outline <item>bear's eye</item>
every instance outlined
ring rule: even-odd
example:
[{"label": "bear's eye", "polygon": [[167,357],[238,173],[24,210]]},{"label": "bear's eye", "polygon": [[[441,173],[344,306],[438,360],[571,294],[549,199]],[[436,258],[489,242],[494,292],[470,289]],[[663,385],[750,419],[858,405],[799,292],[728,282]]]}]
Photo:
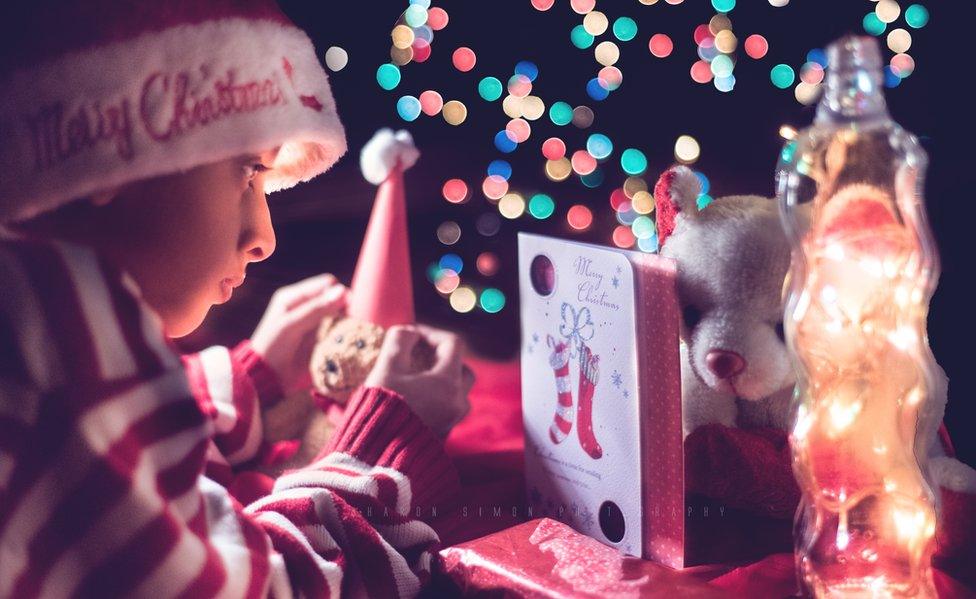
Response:
[{"label": "bear's eye", "polygon": [[339,343],[341,344],[343,342],[344,338],[342,335],[338,335],[335,339],[335,343]]},{"label": "bear's eye", "polygon": [[688,305],[683,309],[682,316],[685,324],[688,329],[693,329],[699,322],[702,316],[701,311],[693,305]]},{"label": "bear's eye", "polygon": [[366,344],[364,340],[360,339],[356,340],[355,345],[357,349],[364,349]]},{"label": "bear's eye", "polygon": [[777,335],[781,342],[785,342],[785,335],[784,326],[782,320],[775,325],[775,330]]}]

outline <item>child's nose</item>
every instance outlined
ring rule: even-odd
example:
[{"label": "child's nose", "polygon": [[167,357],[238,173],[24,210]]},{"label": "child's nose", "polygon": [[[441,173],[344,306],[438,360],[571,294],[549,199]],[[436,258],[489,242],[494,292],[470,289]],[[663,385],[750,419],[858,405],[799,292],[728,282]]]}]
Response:
[{"label": "child's nose", "polygon": [[258,202],[249,221],[250,226],[245,235],[243,241],[244,249],[250,261],[254,262],[266,259],[273,253],[276,247],[276,239],[266,201],[262,197],[262,201]]},{"label": "child's nose", "polygon": [[719,349],[713,349],[707,353],[705,359],[707,367],[720,379],[728,379],[740,373],[745,368],[746,364],[745,360],[737,353],[732,351]]}]

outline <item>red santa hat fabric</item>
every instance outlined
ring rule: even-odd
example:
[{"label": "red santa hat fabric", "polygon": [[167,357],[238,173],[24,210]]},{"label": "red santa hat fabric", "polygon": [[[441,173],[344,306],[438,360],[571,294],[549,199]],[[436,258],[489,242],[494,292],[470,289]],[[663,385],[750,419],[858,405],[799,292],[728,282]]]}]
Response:
[{"label": "red santa hat fabric", "polygon": [[385,328],[401,324],[411,324],[415,322],[403,171],[412,166],[420,156],[409,133],[402,130],[396,133],[387,128],[376,133],[361,152],[361,167],[365,178],[372,183],[379,184],[375,201],[352,281],[349,309],[350,316],[374,323]]},{"label": "red santa hat fabric", "polygon": [[267,181],[266,192],[287,188],[327,170],[346,150],[346,142],[327,77],[306,34],[291,23],[272,0],[96,0],[81,2],[42,0],[18,17],[4,17],[4,50],[0,55],[0,160],[0,222],[25,219],[74,199],[134,181],[184,170],[240,154],[282,147]]}]

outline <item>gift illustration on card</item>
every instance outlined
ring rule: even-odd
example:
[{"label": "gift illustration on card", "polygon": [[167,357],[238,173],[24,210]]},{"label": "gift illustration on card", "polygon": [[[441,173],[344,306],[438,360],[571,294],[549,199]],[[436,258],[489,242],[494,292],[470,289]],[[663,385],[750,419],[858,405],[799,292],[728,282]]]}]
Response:
[{"label": "gift illustration on card", "polygon": [[674,266],[672,261],[656,256],[520,233],[519,258],[522,340],[522,400],[526,445],[525,466],[530,505],[535,517],[546,516],[558,519],[629,554],[677,563],[681,560],[684,504],[681,444],[681,418],[677,347],[677,306],[674,294]]}]

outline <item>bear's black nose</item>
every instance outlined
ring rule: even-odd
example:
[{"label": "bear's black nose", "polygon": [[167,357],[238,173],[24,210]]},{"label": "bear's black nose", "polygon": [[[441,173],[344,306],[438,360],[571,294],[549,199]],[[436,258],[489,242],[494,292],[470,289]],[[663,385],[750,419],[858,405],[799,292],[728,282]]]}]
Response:
[{"label": "bear's black nose", "polygon": [[338,365],[332,360],[330,359],[326,361],[326,370],[330,373],[334,374],[338,372]]}]

